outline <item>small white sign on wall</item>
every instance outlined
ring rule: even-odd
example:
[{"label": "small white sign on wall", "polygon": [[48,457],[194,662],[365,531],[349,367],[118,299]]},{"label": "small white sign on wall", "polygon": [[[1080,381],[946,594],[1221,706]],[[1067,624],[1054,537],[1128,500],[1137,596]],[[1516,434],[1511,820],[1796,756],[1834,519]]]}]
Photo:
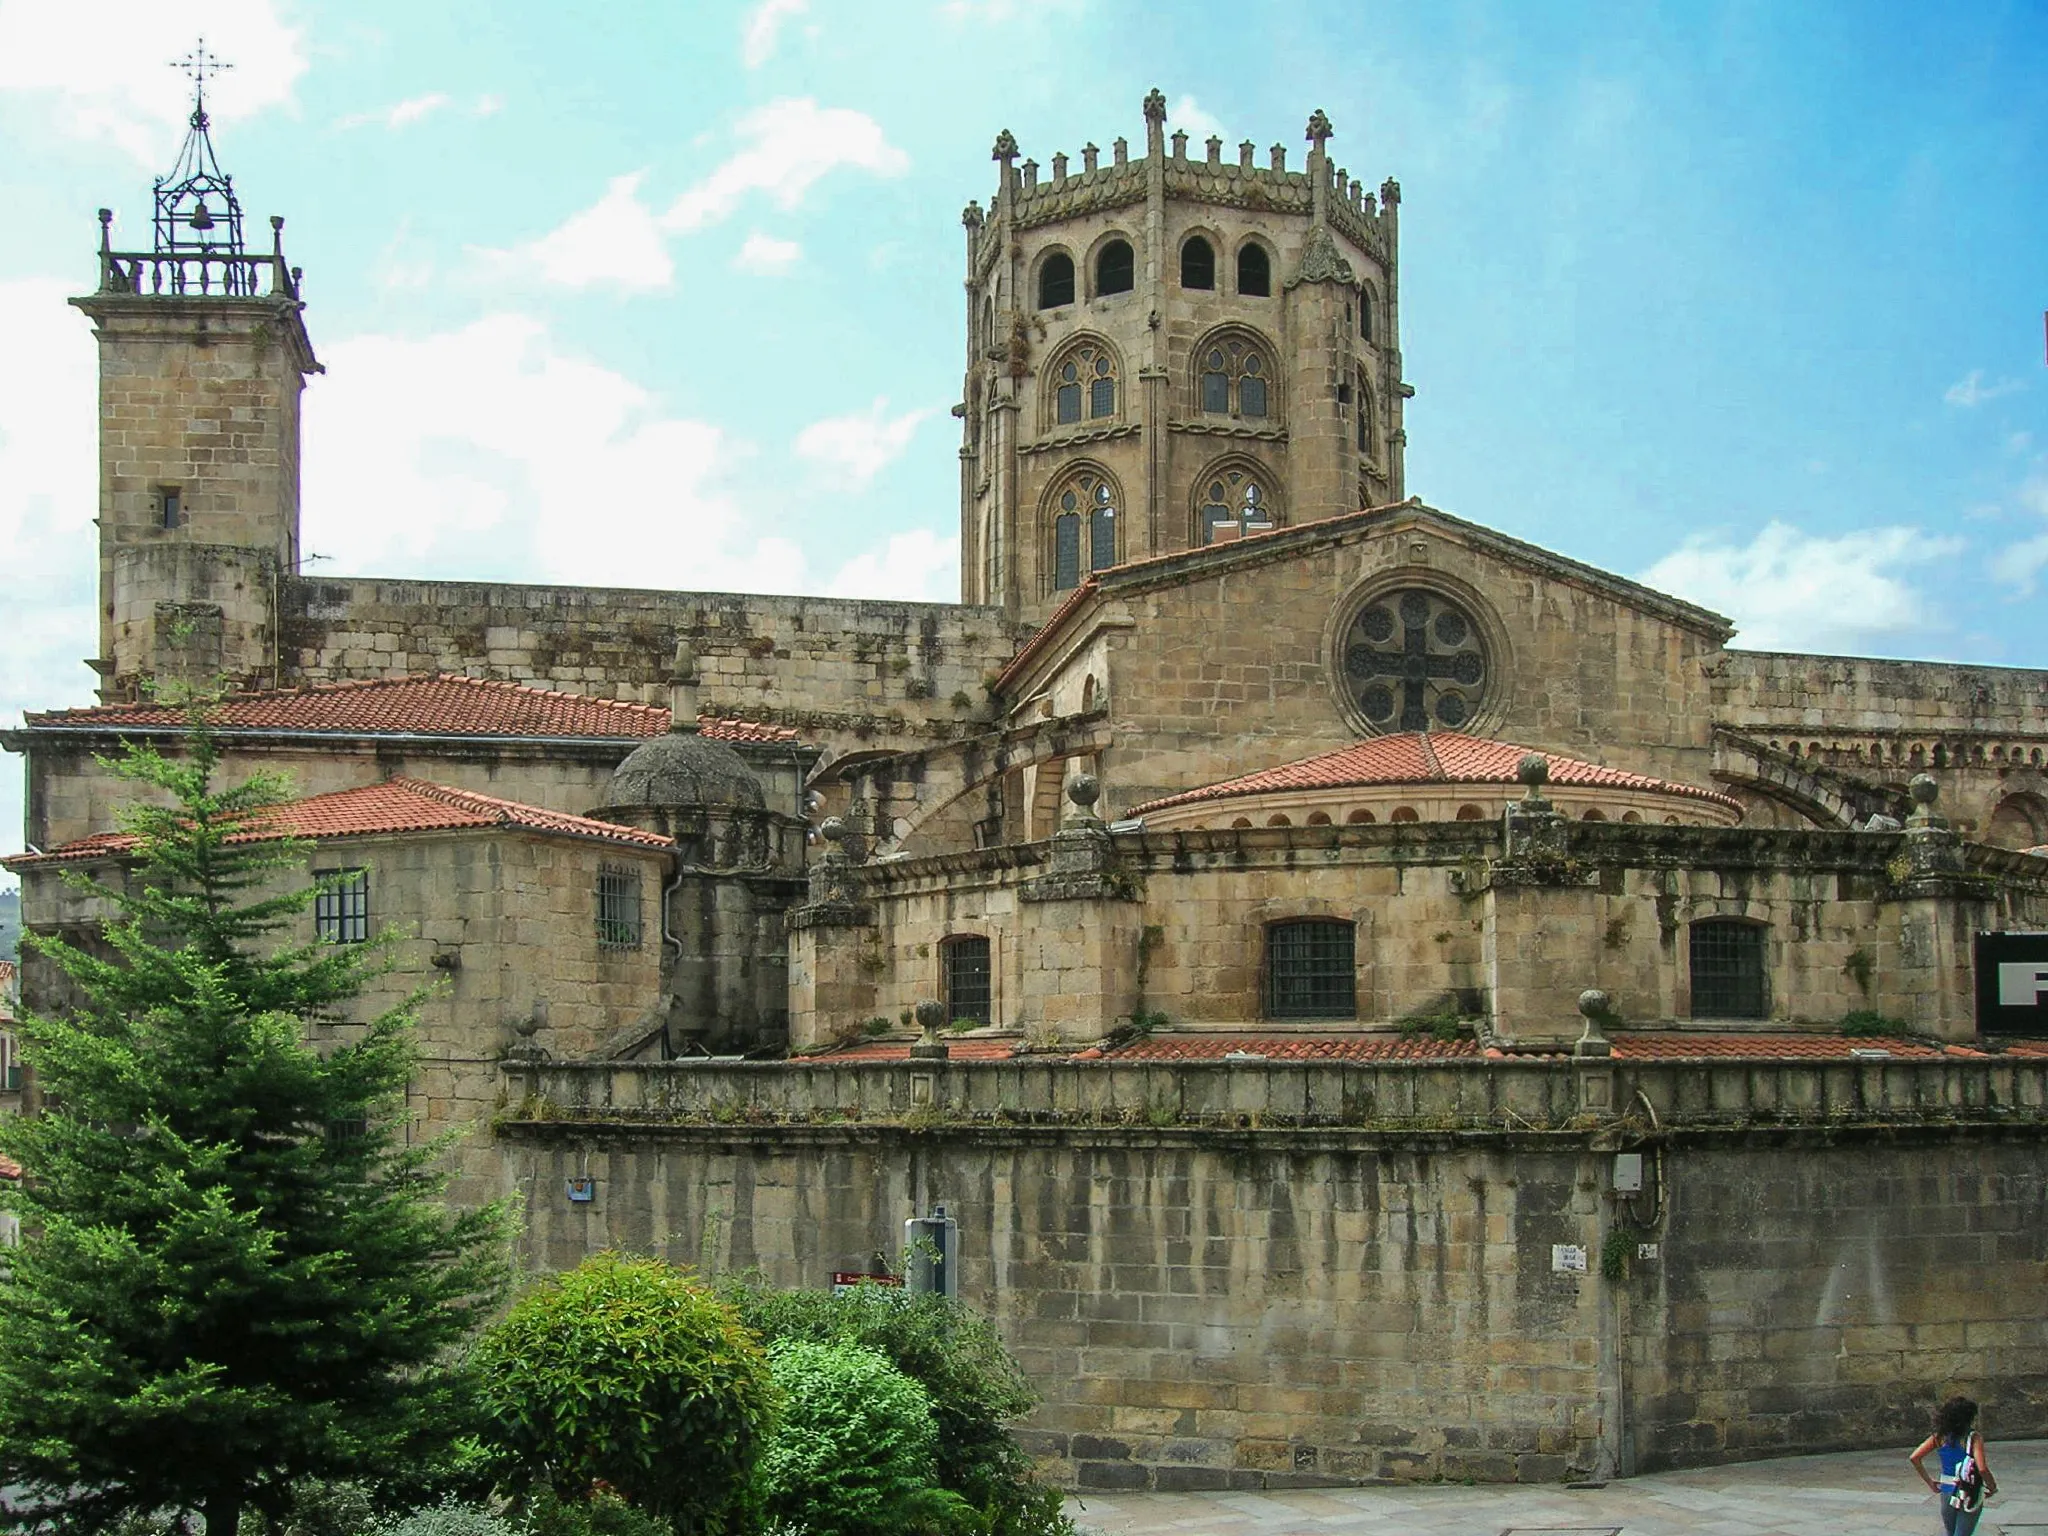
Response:
[{"label": "small white sign on wall", "polygon": [[1587,1249],[1580,1245],[1558,1244],[1551,1247],[1553,1272],[1562,1273],[1585,1273],[1589,1267]]}]

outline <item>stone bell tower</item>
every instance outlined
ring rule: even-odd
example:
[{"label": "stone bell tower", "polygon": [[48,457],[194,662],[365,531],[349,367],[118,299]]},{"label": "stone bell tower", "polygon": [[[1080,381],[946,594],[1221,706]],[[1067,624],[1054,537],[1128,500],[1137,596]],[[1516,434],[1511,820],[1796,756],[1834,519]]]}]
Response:
[{"label": "stone bell tower", "polygon": [[1156,89],[1144,100],[1145,152],[1134,159],[1124,139],[1082,148],[1079,168],[1056,153],[1046,180],[1007,130],[995,142],[1000,181],[991,208],[966,207],[968,331],[961,483],[962,598],[1038,619],[1094,570],[1394,502],[1405,496],[1405,399],[1398,321],[1398,183],[1384,181],[1376,197],[1328,157],[1333,128],[1321,110],[1308,119],[1306,166],[1290,172],[1281,144],[1260,164],[1248,139],[1226,163],[1218,136],[1194,159],[1185,132],[1168,133],[1165,96]]},{"label": "stone bell tower", "polygon": [[153,241],[148,252],[113,249],[110,211],[102,209],[98,291],[71,301],[95,323],[100,359],[100,645],[95,660],[103,700],[131,699],[160,680],[241,686],[278,681],[278,587],[298,571],[300,399],[306,375],[320,371],[303,322],[299,271],[285,265],[279,218],[271,218],[271,250],[253,255],[245,246],[241,204],[214,156],[204,99],[205,79],[219,66],[201,46],[185,63],[195,82],[194,109],[176,167],[154,185]]}]

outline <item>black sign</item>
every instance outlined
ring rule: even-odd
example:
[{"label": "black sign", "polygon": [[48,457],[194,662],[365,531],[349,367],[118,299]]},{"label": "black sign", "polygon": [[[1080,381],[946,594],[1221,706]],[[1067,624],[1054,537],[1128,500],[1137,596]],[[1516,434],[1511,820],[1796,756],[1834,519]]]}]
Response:
[{"label": "black sign", "polygon": [[1976,1021],[1980,1034],[2048,1038],[2048,933],[1979,933],[1975,939]]}]

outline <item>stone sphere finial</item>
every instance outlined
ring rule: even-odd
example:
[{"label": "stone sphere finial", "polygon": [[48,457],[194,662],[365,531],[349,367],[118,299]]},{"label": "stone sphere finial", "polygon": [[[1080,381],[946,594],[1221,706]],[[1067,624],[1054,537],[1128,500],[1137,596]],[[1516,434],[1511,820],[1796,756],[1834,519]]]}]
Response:
[{"label": "stone sphere finial", "polygon": [[1582,1016],[1596,1024],[1612,1015],[1612,999],[1604,990],[1595,988],[1583,990],[1578,999],[1577,1007]]},{"label": "stone sphere finial", "polygon": [[1085,814],[1090,813],[1100,795],[1100,782],[1094,775],[1084,773],[1075,776],[1068,784],[1066,790],[1067,798]]},{"label": "stone sphere finial", "polygon": [[1548,782],[1550,770],[1547,759],[1541,753],[1529,752],[1520,759],[1517,768],[1517,780],[1533,791],[1538,791]]},{"label": "stone sphere finial", "polygon": [[1908,783],[1908,792],[1912,800],[1924,810],[1931,807],[1939,795],[1939,783],[1931,774],[1922,773],[1914,776]]},{"label": "stone sphere finial", "polygon": [[835,846],[842,843],[848,832],[843,818],[833,816],[825,819],[818,828],[818,833],[821,839]]}]

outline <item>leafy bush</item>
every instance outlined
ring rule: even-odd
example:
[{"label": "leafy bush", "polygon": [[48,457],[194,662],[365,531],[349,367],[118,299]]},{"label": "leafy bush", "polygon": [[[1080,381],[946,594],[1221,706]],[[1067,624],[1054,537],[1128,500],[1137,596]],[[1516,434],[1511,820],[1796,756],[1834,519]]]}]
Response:
[{"label": "leafy bush", "polygon": [[775,1397],[765,1354],[731,1309],[689,1274],[660,1261],[603,1253],[534,1287],[481,1338],[473,1353],[486,1441],[504,1486],[519,1493],[546,1487],[567,1504],[581,1501],[601,1481],[637,1507],[670,1520],[681,1536],[725,1530],[742,1509],[757,1457],[773,1422]]},{"label": "leafy bush", "polygon": [[367,1536],[523,1536],[522,1527],[483,1507],[450,1496],[437,1503],[413,1511],[397,1519],[373,1523],[362,1528]]},{"label": "leafy bush", "polygon": [[1072,1536],[1059,1492],[1038,1482],[1031,1459],[1017,1446],[1006,1425],[1035,1406],[1036,1396],[988,1322],[952,1301],[881,1286],[859,1286],[843,1294],[812,1290],[780,1290],[730,1283],[722,1291],[750,1328],[767,1340],[851,1341],[877,1351],[927,1391],[937,1431],[936,1454],[938,1485],[961,1495],[976,1510],[991,1536]]},{"label": "leafy bush", "polygon": [[528,1505],[523,1536],[674,1536],[672,1525],[631,1505],[614,1493],[599,1489],[586,1499],[564,1500],[545,1488]]},{"label": "leafy bush", "polygon": [[1892,1018],[1872,1009],[1856,1009],[1845,1014],[1839,1026],[1841,1036],[1858,1038],[1897,1037],[1911,1033],[1905,1021]]},{"label": "leafy bush", "polygon": [[797,1528],[846,1536],[896,1536],[919,1531],[944,1532],[960,1529],[969,1513],[957,1495],[935,1488],[937,1431],[927,1391],[877,1351],[847,1340],[826,1343],[785,1338],[769,1346],[774,1377],[783,1399],[783,1416],[760,1461],[758,1475],[763,1514]]}]

